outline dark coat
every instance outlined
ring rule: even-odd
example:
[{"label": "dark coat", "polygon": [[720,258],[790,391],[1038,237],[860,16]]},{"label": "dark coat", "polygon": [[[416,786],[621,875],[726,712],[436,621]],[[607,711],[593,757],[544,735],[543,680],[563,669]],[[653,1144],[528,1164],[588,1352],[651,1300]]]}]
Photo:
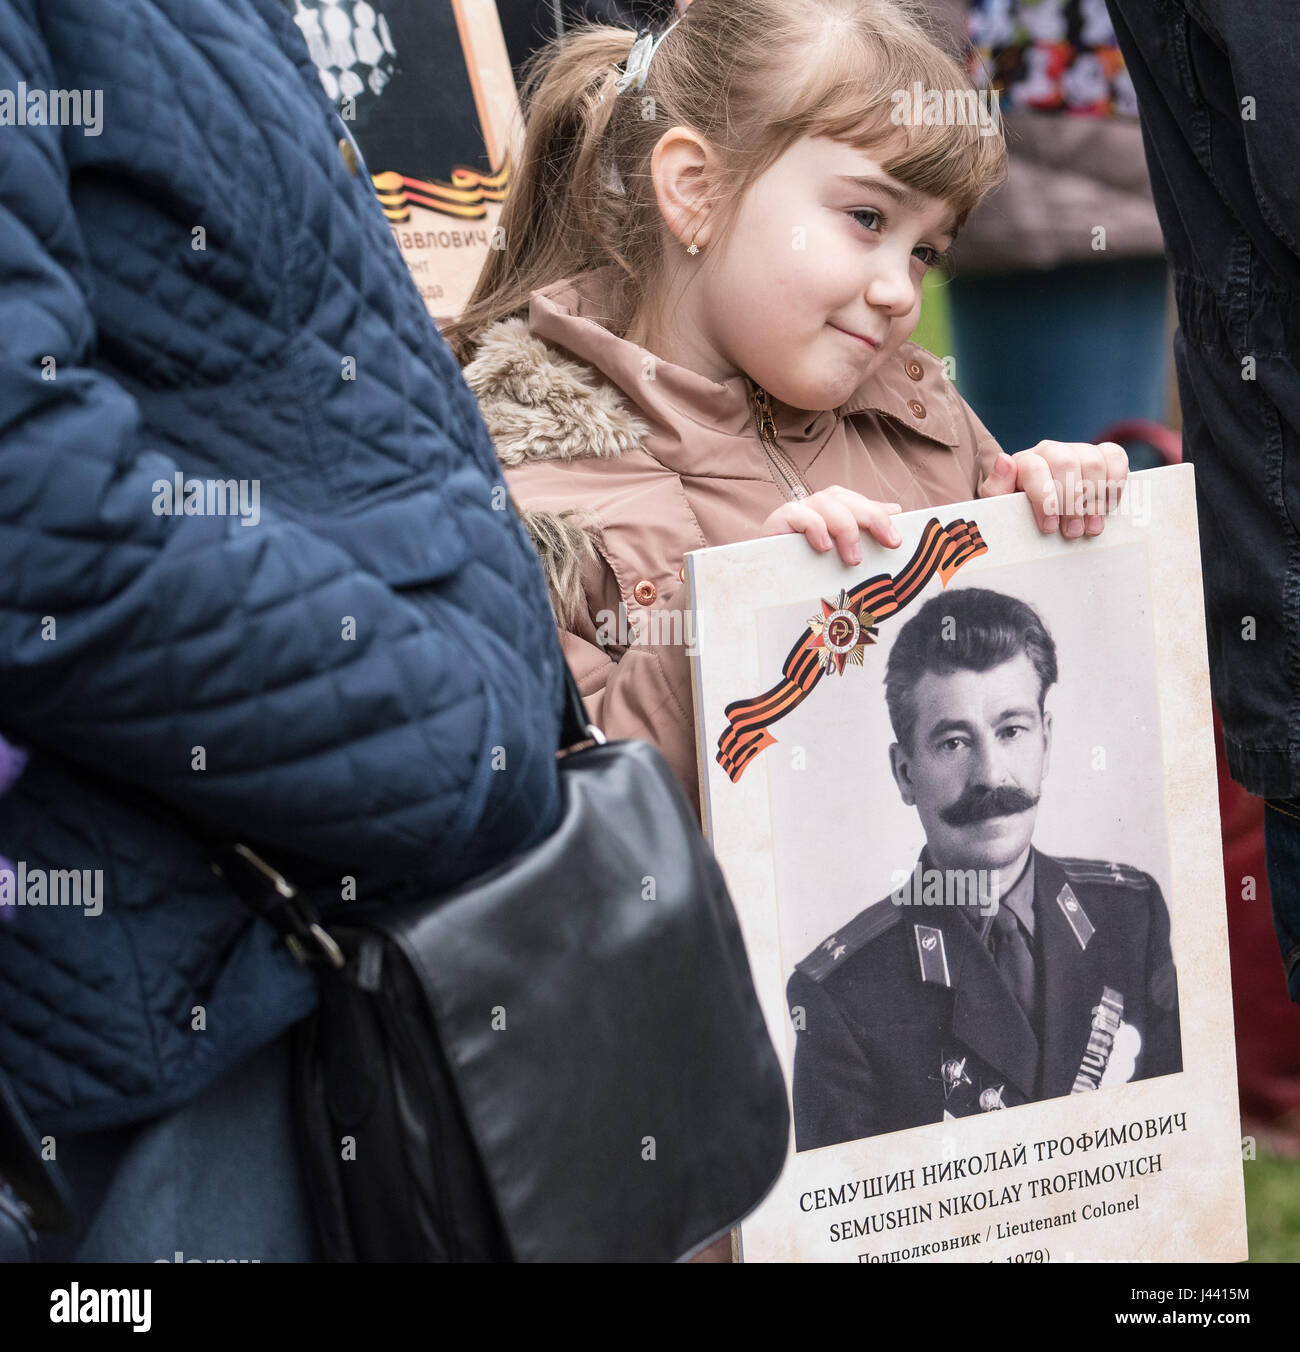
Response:
[{"label": "dark coat", "polygon": [[[1211,682],[1231,776],[1252,794],[1271,799],[1300,799],[1300,342],[1300,80],[1296,80],[1296,7],[1290,0],[1170,0],[1154,5],[1135,0],[1106,0],[1137,96],[1156,208],[1162,226],[1179,320],[1174,339],[1185,456],[1194,464]],[[1271,898],[1292,1001],[1300,1001],[1300,891],[1270,838],[1275,880]],[[1268,816],[1274,828],[1300,813],[1294,800]]]},{"label": "dark coat", "polygon": [[[42,1130],[73,1132],[127,1123],[175,1107],[313,1007],[315,983],[219,884],[197,839],[130,795],[140,790],[301,870],[315,868],[341,899],[352,876],[360,900],[399,877],[434,892],[548,833],[556,817],[561,663],[541,572],[504,495],[491,442],[450,352],[435,331],[298,32],[281,0],[12,0],[0,7],[0,90],[103,90],[102,125],[0,128],[0,733],[33,750],[27,773],[0,803],[0,854],[38,868],[103,870],[103,915],[20,907],[0,916],[0,1064]],[[261,520],[158,514],[155,483],[185,476],[258,482]]]},{"label": "dark coat", "polygon": [[797,1149],[803,1150],[1071,1093],[1088,1047],[1096,1009],[1108,987],[1122,997],[1124,1019],[1143,1041],[1130,1079],[1170,1074],[1182,1067],[1175,971],[1170,951],[1168,914],[1159,887],[1149,875],[1134,869],[1082,859],[1055,859],[1034,850],[1035,942],[1046,997],[1042,1026],[1034,1029],[1006,985],[964,907],[897,905],[889,898],[863,911],[798,965],[786,988],[797,1035],[794,1075],[794,1109]]}]

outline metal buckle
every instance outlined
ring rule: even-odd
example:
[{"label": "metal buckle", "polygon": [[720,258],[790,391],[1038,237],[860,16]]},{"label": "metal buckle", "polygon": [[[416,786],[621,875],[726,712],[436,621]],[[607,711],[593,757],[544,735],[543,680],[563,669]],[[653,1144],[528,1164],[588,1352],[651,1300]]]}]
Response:
[{"label": "metal buckle", "polygon": [[290,899],[297,897],[297,889],[268,863],[242,843],[237,843],[232,847],[236,853],[271,882],[279,896]]},{"label": "metal buckle", "polygon": [[[312,939],[328,963],[334,968],[340,970],[346,966],[346,957],[337,942],[317,921],[309,920],[295,907],[287,907],[297,927]],[[234,852],[269,881],[278,895],[287,901],[293,901],[298,895],[298,889],[266,861],[242,843],[236,843],[233,847]],[[284,935],[286,945],[296,960],[302,965],[309,965],[314,960],[302,936],[297,934]]]},{"label": "metal buckle", "polygon": [[591,724],[586,724],[586,731],[588,735],[586,739],[558,749],[555,753],[557,760],[561,760],[577,752],[587,749],[593,745],[603,745],[607,743],[607,738],[599,728]]},{"label": "metal buckle", "polygon": [[[311,922],[307,928],[331,966],[339,971],[346,966],[346,958],[338,944],[318,922]],[[298,935],[287,935],[285,941],[288,948],[298,962],[303,965],[310,965],[313,958]]]}]

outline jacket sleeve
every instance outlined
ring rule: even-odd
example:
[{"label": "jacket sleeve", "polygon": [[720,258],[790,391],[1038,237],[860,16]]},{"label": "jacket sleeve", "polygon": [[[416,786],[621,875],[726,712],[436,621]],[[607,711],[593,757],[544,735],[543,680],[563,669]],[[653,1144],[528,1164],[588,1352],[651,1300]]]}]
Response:
[{"label": "jacket sleeve", "polygon": [[[528,629],[535,641],[516,650],[500,617],[476,614],[465,598],[490,570],[494,595],[512,590],[545,615],[544,588],[522,530],[509,514],[491,510],[488,474],[470,444],[460,446],[461,477],[482,479],[481,512],[459,525],[475,544],[450,578],[402,592],[362,566],[345,547],[266,508],[251,530],[238,517],[157,515],[153,485],[179,468],[149,446],[134,399],[92,364],[96,337],[86,291],[90,276],[57,128],[29,127],[0,134],[0,723],[10,736],[151,792],[219,829],[310,856],[360,879],[416,875],[439,884],[454,881],[549,831],[559,804],[554,758],[560,703],[558,652],[547,624]],[[0,8],[0,87],[56,86],[52,64],[25,5]],[[446,425],[490,445],[467,392]],[[344,642],[343,617],[355,619],[356,638]],[[437,484],[430,492],[430,521],[441,500]]]},{"label": "jacket sleeve", "polygon": [[[951,393],[956,405],[957,421],[961,442],[960,452],[968,461],[972,500],[979,497],[981,488],[988,476],[998,455],[1003,449],[992,434],[985,426],[972,407],[954,388]],[[1013,451],[1025,448],[1014,447]]]},{"label": "jacket sleeve", "polygon": [[876,1108],[880,1087],[866,1054],[823,987],[797,968],[787,984],[787,1001],[797,1030],[793,1078],[793,1112],[797,1150],[801,1151],[877,1135],[881,1129]]},{"label": "jacket sleeve", "polygon": [[1159,885],[1152,878],[1149,888],[1148,936],[1146,958],[1147,987],[1146,996],[1148,1020],[1143,1051],[1143,1079],[1182,1071],[1181,1040],[1176,971],[1170,945],[1170,918]]}]

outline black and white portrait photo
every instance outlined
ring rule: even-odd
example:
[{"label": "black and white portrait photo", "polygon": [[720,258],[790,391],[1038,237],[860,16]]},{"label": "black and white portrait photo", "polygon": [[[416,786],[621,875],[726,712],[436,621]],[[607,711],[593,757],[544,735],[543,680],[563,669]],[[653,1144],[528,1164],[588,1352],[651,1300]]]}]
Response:
[{"label": "black and white portrait photo", "polygon": [[897,796],[918,818],[926,840],[914,865],[889,895],[863,908],[819,942],[796,966],[787,990],[796,1036],[793,1097],[797,1148],[803,1150],[1181,1070],[1179,1023],[1168,911],[1157,879],[1116,854],[1102,858],[1053,854],[1034,841],[1040,800],[1051,788],[1053,725],[1073,713],[1048,709],[1058,677],[1058,650],[1045,621],[1033,607],[1004,591],[952,585],[902,623],[889,654],[883,692],[892,729],[887,761]]}]

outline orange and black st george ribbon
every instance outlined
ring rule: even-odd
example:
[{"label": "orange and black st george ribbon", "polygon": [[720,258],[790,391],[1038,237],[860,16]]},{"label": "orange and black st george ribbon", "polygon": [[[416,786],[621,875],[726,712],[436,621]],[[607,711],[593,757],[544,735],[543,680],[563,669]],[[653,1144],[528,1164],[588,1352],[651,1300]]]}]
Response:
[{"label": "orange and black st george ribbon", "polygon": [[717,759],[732,781],[737,783],[752,759],[777,740],[768,728],[800,704],[828,671],[843,672],[845,665],[862,665],[865,647],[875,642],[879,623],[896,615],[917,597],[937,572],[944,586],[967,561],[988,551],[976,524],[958,518],[945,525],[933,518],[926,524],[913,556],[896,575],[878,574],[840,593],[836,601],[822,601],[822,614],[812,618],[784,661],[781,680],[764,694],[727,705],[728,726],[719,739]]}]

